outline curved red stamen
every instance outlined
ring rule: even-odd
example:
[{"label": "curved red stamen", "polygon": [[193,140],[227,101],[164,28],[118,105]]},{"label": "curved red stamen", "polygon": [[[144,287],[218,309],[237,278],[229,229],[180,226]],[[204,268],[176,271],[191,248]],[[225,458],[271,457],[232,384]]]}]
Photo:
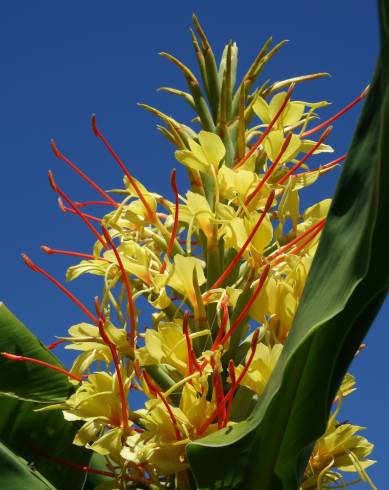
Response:
[{"label": "curved red stamen", "polygon": [[[337,165],[343,161],[347,158],[347,153],[340,157],[326,164],[320,166],[316,168],[303,173],[303,175],[316,172],[319,171],[327,170]],[[292,176],[293,178],[297,178],[301,176],[302,175],[301,173]]]},{"label": "curved red stamen", "polygon": [[325,224],[325,219],[324,222],[309,236],[296,248],[291,250],[290,254],[295,254],[299,253],[302,249],[304,249],[307,244],[313,240],[322,230]]},{"label": "curved red stamen", "polygon": [[57,185],[54,179],[53,173],[50,170],[48,174],[50,184],[53,190],[59,194],[70,206],[88,227],[100,242],[104,248],[108,248],[106,244],[100,235],[94,227],[88,220],[84,215],[75,205],[72,201]]},{"label": "curved red stamen", "polygon": [[93,260],[97,259],[99,260],[108,261],[107,260],[101,257],[79,252],[68,251],[66,250],[53,249],[47,246],[43,245],[40,246],[40,247],[42,251],[50,255],[56,254],[69,256],[87,259],[89,260]]},{"label": "curved red stamen", "polygon": [[81,382],[82,378],[55,365],[33,358],[24,356],[16,355],[10,353],[4,352],[0,353],[4,358],[15,361],[25,361],[33,363],[56,371],[62,374],[79,382]]},{"label": "curved red stamen", "polygon": [[319,139],[307,154],[295,165],[277,182],[278,185],[282,185],[288,178],[291,175],[297,170],[311,157],[314,152],[321,144],[327,137],[331,132],[333,128],[331,125],[330,127],[325,130],[322,134]]},{"label": "curved red stamen", "polygon": [[270,167],[269,167],[264,176],[257,186],[255,190],[248,196],[244,203],[247,207],[251,200],[255,197],[266,182],[272,174],[276,168],[279,162],[286,150],[289,144],[292,137],[292,133],[289,133],[284,142],[281,148],[279,153],[274,161]]},{"label": "curved red stamen", "polygon": [[59,345],[65,342],[67,340],[63,339],[62,339],[55,341],[50,344],[47,346],[45,347],[49,350],[52,350],[58,346]]},{"label": "curved red stamen", "polygon": [[198,364],[195,353],[194,353],[189,333],[189,312],[185,311],[183,319],[183,331],[186,341],[189,369],[189,375],[193,374],[194,371],[197,370],[202,374],[202,367]]},{"label": "curved red stamen", "polygon": [[227,401],[232,398],[235,391],[242,381],[248,370],[252,362],[257,348],[259,335],[259,329],[257,329],[254,333],[252,338],[251,345],[251,352],[249,358],[245,364],[245,365],[242,371],[239,376],[235,381],[235,382],[226,395],[226,401]]},{"label": "curved red stamen", "polygon": [[[326,220],[327,219],[323,219],[313,227],[309,230],[311,232],[309,234],[305,233],[305,236],[309,235],[308,236],[299,246],[294,249],[293,248],[289,253],[294,255],[298,254],[301,250],[305,248],[307,244],[313,240],[322,230],[325,224]],[[277,265],[285,260],[285,257],[280,257],[279,259],[271,263],[273,267]],[[298,242],[299,241],[301,241],[302,236],[300,235]]]},{"label": "curved red stamen", "polygon": [[71,468],[85,472],[85,473],[96,474],[110,477],[115,478],[116,476],[115,474],[107,471],[99,470],[82,465],[77,464],[72,462],[65,459],[50,455],[37,448],[31,448],[33,452],[47,459],[58,463]]},{"label": "curved red stamen", "polygon": [[350,103],[344,108],[333,116],[319,125],[313,128],[302,133],[301,137],[303,138],[309,136],[315,132],[319,131],[333,122],[339,118],[353,107],[358,103],[365,98],[368,92],[369,86],[367,86],[364,90],[355,100]]},{"label": "curved red stamen", "polygon": [[211,351],[214,352],[218,347],[222,338],[225,333],[225,330],[229,319],[228,304],[228,299],[226,296],[221,303],[221,304],[223,311],[223,315],[222,320],[220,325],[215,339],[211,348]]},{"label": "curved red stamen", "polygon": [[98,320],[73,294],[58,281],[52,276],[43,269],[36,265],[31,260],[26,254],[21,254],[22,258],[25,264],[32,270],[39,273],[45,277],[49,280],[55,285],[79,307],[93,323],[97,324]]},{"label": "curved red stamen", "polygon": [[107,149],[119,166],[128,179],[145,208],[152,224],[156,222],[156,217],[155,212],[151,208],[145,197],[139,187],[137,183],[127,169],[117,154],[113,149],[106,138],[103,135],[97,127],[96,123],[96,119],[95,115],[92,115],[92,128],[94,133],[103,143]]},{"label": "curved red stamen", "polygon": [[169,404],[163,394],[155,384],[151,380],[147,372],[148,371],[143,370],[143,376],[145,381],[152,395],[160,398],[166,409],[172,422],[174,428],[176,439],[179,440],[181,439],[181,434],[178,425],[177,420]]},{"label": "curved red stamen", "polygon": [[224,281],[228,276],[231,272],[244,253],[260,226],[271,206],[275,195],[274,189],[270,194],[265,205],[265,207],[260,216],[256,224],[246,240],[242,247],[234,258],[222,274],[217,280],[211,287],[210,290],[215,289],[222,285]]},{"label": "curved red stamen", "polygon": [[[235,392],[237,388],[235,369],[234,361],[230,358],[228,369],[230,377],[231,383],[231,389]],[[230,397],[228,401],[227,402],[227,406],[226,415],[224,423],[224,427],[226,426],[230,418],[232,406],[233,397]]]},{"label": "curved red stamen", "polygon": [[323,226],[326,220],[326,218],[324,218],[319,221],[310,227],[304,232],[302,233],[292,240],[275,252],[267,257],[267,260],[271,261],[273,260],[284,253],[292,247],[297,243],[299,242],[317,228]]},{"label": "curved red stamen", "polygon": [[116,207],[117,203],[97,184],[90,178],[72,162],[71,162],[69,158],[62,154],[58,149],[53,138],[50,143],[52,149],[54,153],[57,158],[63,161],[68,165],[79,175],[88,183],[112,205]]},{"label": "curved red stamen", "polygon": [[[259,333],[259,329],[254,332],[253,338],[251,344],[251,353],[249,358],[244,367],[243,371],[227,393],[224,397],[224,403],[229,403],[233,396],[236,390],[249,368],[254,357],[256,351]],[[198,435],[202,435],[213,421],[218,414],[218,407],[211,415],[203,424],[203,425],[199,427],[197,431]]]},{"label": "curved red stamen", "polygon": [[100,335],[107,346],[110,350],[112,358],[114,364],[117,377],[119,390],[120,394],[122,413],[122,427],[127,428],[129,424],[127,402],[122,375],[120,364],[115,344],[112,343],[105,330],[105,324],[104,319],[100,317],[98,321],[98,326]]},{"label": "curved red stamen", "polygon": [[[64,205],[61,197],[58,197],[58,204],[60,208],[64,213],[68,213],[73,214],[78,216],[82,215],[85,219],[94,221],[100,223],[102,222],[102,219],[90,214],[86,213],[80,211],[79,213],[75,211],[75,210]],[[73,204],[76,206],[74,202]]]},{"label": "curved red stamen", "polygon": [[262,143],[266,137],[270,132],[280,116],[284,110],[292,94],[295,87],[295,83],[292,83],[289,88],[287,92],[284,100],[278,111],[267,127],[266,129],[259,139],[243,157],[234,166],[235,170],[236,169],[243,165],[250,157]]},{"label": "curved red stamen", "polygon": [[221,341],[221,344],[225,344],[246,316],[249,310],[262,289],[270,270],[270,265],[267,265],[264,269],[260,277],[259,282],[252,296],[243,309],[227,333]]},{"label": "curved red stamen", "polygon": [[177,185],[176,180],[176,169],[173,169],[171,176],[171,184],[173,191],[175,195],[175,207],[173,227],[166,253],[164,261],[161,266],[160,273],[163,273],[165,270],[173,248],[177,232],[179,212],[179,198]]},{"label": "curved red stamen", "polygon": [[111,247],[114,253],[121,271],[122,278],[125,286],[128,300],[130,323],[129,342],[131,347],[134,348],[135,344],[136,321],[135,316],[135,308],[132,293],[131,287],[126,270],[125,269],[122,260],[118,251],[108,231],[105,227],[102,227],[102,231],[105,238],[107,242]]},{"label": "curved red stamen", "polygon": [[[114,205],[109,202],[103,201],[87,201],[81,202],[75,201],[74,204],[79,208],[81,208],[89,206],[112,206]],[[113,206],[117,207],[120,205],[119,204],[115,202],[115,205]]]},{"label": "curved red stamen", "polygon": [[226,417],[226,404],[225,404],[223,388],[220,373],[215,362],[213,355],[211,357],[211,366],[213,370],[213,374],[212,378],[215,391],[217,409],[218,425],[218,429],[221,429],[223,427]]}]

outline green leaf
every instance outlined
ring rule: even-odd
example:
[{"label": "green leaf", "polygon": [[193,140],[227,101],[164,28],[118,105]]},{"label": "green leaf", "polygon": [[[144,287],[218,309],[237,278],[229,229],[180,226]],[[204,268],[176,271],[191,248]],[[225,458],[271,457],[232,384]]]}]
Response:
[{"label": "green leaf", "polygon": [[306,464],[316,439],[324,432],[333,399],[344,374],[381,304],[389,286],[389,269],[386,256],[389,249],[389,236],[386,231],[386,215],[389,204],[387,189],[389,182],[389,61],[389,1],[381,0],[382,50],[375,77],[358,125],[344,169],[340,178],[324,232],[308,278],[301,302],[283,352],[264,393],[250,417],[240,424],[191,444],[188,450],[188,455],[199,489],[218,489],[295,490],[301,481]]},{"label": "green leaf", "polygon": [[7,447],[14,451],[36,467],[49,481],[59,489],[81,489],[85,479],[85,472],[71,468],[60,460],[80,465],[88,465],[92,452],[72,444],[76,431],[80,428],[80,423],[71,423],[65,420],[61,411],[39,412],[33,412],[39,406],[35,403],[18,400],[10,397],[2,396],[0,400],[1,411],[0,424],[0,438]]},{"label": "green leaf", "polygon": [[[73,388],[64,375],[50,369],[27,362],[8,361],[0,357],[1,376],[0,381],[0,440],[10,449],[35,466],[40,473],[59,489],[81,489],[86,476],[82,471],[70,468],[63,462],[59,462],[58,458],[71,464],[88,465],[92,453],[71,443],[81,423],[71,423],[65,420],[61,411],[55,411],[35,413],[34,410],[49,402],[54,403],[65,400]],[[60,361],[40,343],[36,337],[2,304],[0,308],[0,351],[5,351],[39,359],[61,367]],[[14,488],[36,488],[32,486],[20,484]]]},{"label": "green leaf", "polygon": [[[35,402],[46,403],[60,402],[67,399],[72,387],[66,376],[42,366],[26,362],[9,360],[0,356],[0,393]],[[4,304],[0,303],[0,352],[7,352],[18,355],[35,358],[59,367],[63,367],[59,360],[11,313]]]},{"label": "green leaf", "polygon": [[2,488],[9,490],[19,490],[23,489],[34,490],[55,490],[55,488],[37,471],[27,464],[23,459],[18,457],[8,449],[0,442],[0,466],[1,482]]}]

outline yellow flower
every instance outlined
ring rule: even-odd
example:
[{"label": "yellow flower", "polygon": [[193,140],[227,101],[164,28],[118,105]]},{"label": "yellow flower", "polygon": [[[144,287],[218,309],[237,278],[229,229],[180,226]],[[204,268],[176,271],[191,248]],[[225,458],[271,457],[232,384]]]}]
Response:
[{"label": "yellow flower", "polygon": [[193,139],[189,139],[189,144],[190,150],[180,150],[176,151],[175,155],[178,161],[179,161],[189,168],[205,173],[210,174],[213,172],[217,173],[219,166],[225,155],[225,147],[220,137],[216,134],[204,131],[201,131],[198,136],[199,144]]},{"label": "yellow flower", "polygon": [[[65,349],[84,351],[75,360],[71,369],[71,373],[83,374],[94,361],[104,361],[108,366],[112,359],[110,349],[103,340],[100,335],[98,327],[87,323],[82,323],[72,326],[68,331],[71,337],[62,337],[60,338],[71,342],[71,344],[65,346]],[[113,326],[110,322],[106,322],[105,327],[108,336],[120,354],[127,356],[132,356],[132,350],[128,341],[127,333],[125,329],[119,329]]]},{"label": "yellow flower", "polygon": [[137,356],[142,366],[152,365],[167,364],[175,368],[185,377],[188,373],[188,356],[182,324],[170,322],[160,322],[156,330],[150,329],[146,330],[144,339],[145,345],[137,350]]},{"label": "yellow flower", "polygon": [[196,297],[193,285],[193,280],[194,270],[196,270],[198,283],[200,286],[206,282],[203,270],[203,262],[199,259],[195,257],[187,257],[177,254],[174,257],[174,263],[167,277],[167,283],[165,278],[166,284],[188,299],[192,305],[196,305]]},{"label": "yellow flower", "polygon": [[[147,463],[155,466],[158,472],[164,475],[171,475],[187,469],[188,465],[185,452],[186,447],[189,442],[198,438],[197,430],[214,411],[215,403],[207,401],[205,389],[201,395],[192,385],[186,383],[183,388],[179,407],[170,406],[171,415],[162,401],[158,399],[153,399],[146,402],[145,408],[137,412],[141,417],[141,422],[145,429],[143,433],[127,437],[126,445],[121,452],[121,456],[129,461],[139,464]],[[208,434],[216,430],[215,425],[210,425],[205,433]]]},{"label": "yellow flower", "polygon": [[355,434],[364,428],[347,423],[340,423],[334,419],[330,419],[326,432],[317,442],[310,459],[307,471],[307,478],[304,482],[302,489],[315,488],[319,477],[325,481],[327,471],[330,477],[333,470],[338,470],[346,472],[356,472],[360,474],[367,468],[376,462],[365,458],[372,452],[374,446],[366,438]]},{"label": "yellow flower", "polygon": [[[258,343],[255,354],[247,372],[240,383],[250,389],[259,395],[262,393],[278,360],[283,348],[283,344],[276,344],[271,347],[268,346],[263,343]],[[236,369],[236,378],[240,375],[244,368],[241,364]],[[246,357],[246,362],[250,355],[250,351]]]},{"label": "yellow flower", "polygon": [[[73,443],[82,446],[89,446],[102,454],[104,442],[112,444],[112,438],[117,438],[120,431],[125,431],[119,427],[122,425],[122,406],[116,374],[112,375],[106,372],[97,372],[88,376],[87,380],[82,382],[75,393],[70,396],[65,402],[45,407],[36,411],[44,411],[48,410],[61,409],[66,420],[71,421],[81,420],[86,421],[76,434]],[[101,432],[107,425],[118,429],[112,435],[104,434],[100,441]],[[127,394],[130,384],[130,377],[125,380],[124,386]],[[132,429],[126,429],[129,433]]]},{"label": "yellow flower", "polygon": [[[261,97],[257,97],[253,107],[255,113],[265,124],[269,124],[276,115],[284,101],[287,94],[286,92],[280,92],[274,95],[269,104]],[[303,118],[306,103],[298,101],[289,101],[274,126],[275,129],[282,129],[286,127],[295,126]]]},{"label": "yellow flower", "polygon": [[261,292],[255,300],[249,311],[251,318],[261,323],[269,323],[270,332],[276,342],[284,342],[289,332],[296,312],[309,270],[312,260],[312,256],[306,253],[303,257],[293,256],[287,257],[286,261],[278,275],[274,274],[267,279]]}]

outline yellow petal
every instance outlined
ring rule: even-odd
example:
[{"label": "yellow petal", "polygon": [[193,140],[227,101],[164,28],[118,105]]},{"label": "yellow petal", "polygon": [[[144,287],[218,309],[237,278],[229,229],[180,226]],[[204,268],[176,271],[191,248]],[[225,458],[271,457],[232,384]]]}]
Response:
[{"label": "yellow petal", "polygon": [[225,154],[225,148],[223,143],[220,137],[216,134],[204,131],[201,131],[198,136],[202,150],[208,163],[214,167],[216,171],[218,167]]},{"label": "yellow petal", "polygon": [[253,105],[253,109],[256,115],[260,118],[263,123],[268,124],[270,123],[271,119],[270,115],[269,114],[269,106],[265,100],[261,97],[258,97]]}]

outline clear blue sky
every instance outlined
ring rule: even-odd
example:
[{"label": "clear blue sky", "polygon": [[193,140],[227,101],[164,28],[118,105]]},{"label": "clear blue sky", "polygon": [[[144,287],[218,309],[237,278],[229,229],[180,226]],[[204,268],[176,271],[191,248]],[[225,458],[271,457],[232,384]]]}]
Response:
[{"label": "clear blue sky", "polygon": [[[156,131],[153,117],[135,106],[140,101],[156,105],[179,119],[189,117],[180,100],[156,91],[159,86],[185,87],[174,67],[156,54],[160,51],[169,51],[191,64],[195,62],[188,29],[192,12],[196,11],[218,53],[225,42],[232,38],[239,43],[241,71],[245,70],[262,43],[271,34],[277,41],[286,38],[291,41],[269,67],[266,76],[275,80],[312,72],[325,71],[332,73],[332,78],[312,82],[297,90],[300,98],[310,100],[330,100],[334,105],[325,113],[329,115],[359,94],[369,81],[378,51],[377,15],[374,0],[329,0],[321,2],[309,0],[268,2],[253,1],[233,2],[229,0],[148,2],[87,0],[66,2],[14,0],[1,5],[0,25],[1,87],[0,119],[1,151],[2,279],[0,285],[0,298],[45,342],[50,343],[55,335],[62,335],[69,326],[83,319],[81,314],[49,284],[23,266],[19,253],[25,252],[59,278],[63,278],[65,267],[72,264],[72,260],[45,256],[38,248],[40,244],[72,250],[89,251],[92,238],[76,218],[61,213],[47,183],[47,168],[53,168],[61,185],[77,200],[96,197],[73,173],[53,157],[49,147],[49,139],[54,136],[59,147],[107,189],[121,185],[121,175],[90,131],[90,116],[94,111],[102,128],[135,175],[156,191],[169,193],[169,171],[175,164],[171,148]],[[370,471],[380,489],[389,484],[385,466],[389,435],[386,408],[389,402],[387,377],[388,363],[387,348],[389,307],[386,303],[367,339],[367,348],[351,368],[359,382],[359,390],[345,403],[343,418],[368,428],[366,434],[376,445],[374,457],[381,462]],[[359,113],[357,108],[337,124],[331,141],[339,155],[346,151]],[[84,278],[71,285],[73,291],[87,302],[96,294],[97,283],[92,279]],[[332,193],[336,175],[321,180],[320,189],[307,195],[307,202]]]}]

